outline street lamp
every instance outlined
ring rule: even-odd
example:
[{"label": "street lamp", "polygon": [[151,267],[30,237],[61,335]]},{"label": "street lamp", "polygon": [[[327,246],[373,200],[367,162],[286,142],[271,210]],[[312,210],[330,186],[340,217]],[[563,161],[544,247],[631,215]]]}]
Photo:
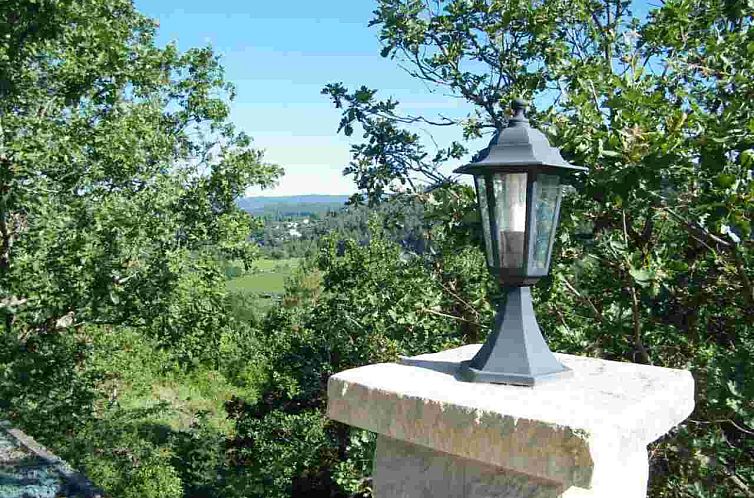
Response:
[{"label": "street lamp", "polygon": [[473,359],[462,363],[462,375],[469,381],[501,383],[531,386],[572,373],[557,360],[545,342],[536,320],[531,299],[530,286],[549,273],[551,254],[558,221],[563,177],[569,173],[588,169],[567,163],[556,148],[552,147],[543,133],[531,127],[525,115],[526,103],[516,98],[513,104],[514,116],[508,120],[508,126],[497,133],[488,146],[469,164],[458,168],[456,172],[474,175],[483,229],[487,264],[505,291],[507,301],[497,309],[494,329]]}]

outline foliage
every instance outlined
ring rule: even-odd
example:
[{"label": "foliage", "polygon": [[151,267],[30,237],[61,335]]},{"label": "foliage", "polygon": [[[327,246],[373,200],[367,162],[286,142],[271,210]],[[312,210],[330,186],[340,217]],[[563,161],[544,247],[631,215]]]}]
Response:
[{"label": "foliage", "polygon": [[180,473],[181,481],[185,488],[185,496],[205,497],[210,496],[218,496],[217,490],[222,488],[224,481],[224,472],[227,467],[226,454],[226,439],[225,435],[214,430],[201,420],[197,421],[189,430],[176,433],[171,442],[174,449],[173,466]]},{"label": "foliage", "polygon": [[0,344],[0,411],[6,416],[19,422],[22,426],[33,429],[29,432],[42,441],[64,440],[76,431],[77,426],[90,418],[93,404],[99,397],[97,384],[103,380],[104,373],[96,368],[81,370],[82,361],[89,356],[91,349],[81,338],[70,335],[54,335],[50,337],[32,337],[23,344],[3,334]]},{"label": "foliage", "polygon": [[238,491],[240,496],[284,498],[294,494],[298,496],[309,496],[312,491],[320,491],[320,481],[323,477],[318,471],[332,459],[333,449],[329,443],[325,427],[328,422],[322,414],[315,410],[307,410],[291,413],[280,410],[273,410],[261,418],[251,417],[242,417],[237,424],[243,445],[238,448],[236,456],[243,465],[245,470],[242,487]]},{"label": "foliage", "polygon": [[79,428],[69,451],[80,453],[79,464],[85,468],[89,477],[113,495],[131,498],[178,498],[183,496],[182,482],[174,467],[170,465],[171,454],[164,441],[168,430],[163,426],[150,424],[148,419],[163,407],[131,411],[127,410],[117,410]]},{"label": "foliage", "polygon": [[[653,9],[624,0],[523,2],[490,0],[425,2],[417,0],[379,0],[372,23],[379,30],[384,56],[399,60],[409,73],[432,87],[468,101],[473,111],[463,120],[401,115],[394,99],[378,100],[375,90],[363,88],[352,91],[333,83],[323,90],[343,112],[340,128],[347,136],[360,126],[365,142],[354,146],[350,173],[369,200],[380,201],[387,190],[406,183],[412,174],[434,185],[440,168],[410,131],[413,123],[462,126],[468,139],[505,124],[506,108],[513,97],[531,98],[536,105],[531,118],[572,161],[590,167],[589,175],[574,180],[579,194],[567,199],[551,278],[538,288],[540,319],[555,348],[611,358],[692,369],[698,386],[697,410],[678,432],[652,449],[652,489],[655,496],[747,496],[752,494],[752,405],[746,402],[754,386],[744,374],[749,363],[754,299],[752,283],[752,231],[754,183],[754,57],[753,5],[749,1],[673,0]],[[462,218],[464,210],[448,205],[447,211]]]},{"label": "foliage", "polygon": [[[173,497],[210,485],[190,445],[192,430],[226,436],[229,429],[222,403],[232,397],[255,397],[256,365],[241,365],[241,358],[255,358],[248,325],[232,313],[221,262],[232,258],[248,266],[258,252],[247,236],[259,223],[237,207],[234,201],[251,185],[269,186],[280,173],[229,121],[229,103],[235,92],[225,81],[217,56],[207,47],[180,52],[174,45],[159,47],[155,41],[156,23],[135,11],[132,0],[9,0],[0,4],[0,208],[0,410],[116,496]],[[189,421],[203,411],[212,411],[194,429]]]},{"label": "foliage", "polygon": [[376,450],[377,435],[363,430],[352,430],[345,449],[347,458],[337,463],[333,473],[336,484],[350,496],[371,496],[371,482],[373,458]]},{"label": "foliage", "polygon": [[536,289],[540,321],[554,349],[692,369],[698,386],[697,411],[672,435],[651,448],[653,496],[749,497],[754,486],[754,427],[752,223],[754,204],[754,35],[751,0],[669,0],[647,12],[625,1],[378,0],[373,22],[384,44],[383,56],[398,59],[413,76],[470,104],[472,112],[462,120],[401,114],[397,100],[378,100],[375,90],[331,84],[323,90],[343,112],[339,130],[363,135],[346,170],[361,191],[345,214],[312,223],[311,240],[293,250],[312,255],[290,278],[281,304],[262,317],[246,297],[227,294],[227,278],[250,269],[257,250],[247,237],[262,227],[235,205],[249,184],[269,185],[279,173],[227,119],[232,91],[212,50],[155,46],[155,23],[137,13],[129,0],[7,0],[0,9],[0,131],[0,410],[118,496],[368,496],[374,437],[325,419],[326,378],[342,369],[484,340],[495,293],[481,254],[473,191],[443,171],[467,151],[457,142],[433,152],[421,142],[415,126],[461,126],[468,140],[504,124],[510,98],[521,95],[535,101],[532,119],[571,160],[591,168],[564,203],[551,276]]},{"label": "foliage", "polygon": [[[375,214],[380,215],[390,239],[399,243],[405,248],[414,252],[424,252],[427,241],[424,237],[424,205],[407,196],[394,196],[388,200],[378,205],[366,206],[359,203],[352,204],[318,218],[306,217],[287,217],[281,220],[267,220],[264,226],[254,233],[253,238],[259,243],[262,254],[273,259],[283,259],[287,257],[306,257],[314,255],[317,251],[320,239],[336,231],[342,237],[352,238],[361,242],[369,241],[369,221]],[[291,230],[295,230],[295,235],[291,236]]]},{"label": "foliage", "polygon": [[[235,206],[234,200],[249,184],[269,185],[279,170],[263,163],[261,153],[250,148],[250,138],[235,131],[227,119],[232,88],[224,82],[218,60],[209,49],[193,49],[181,54],[172,45],[159,49],[154,42],[154,22],[136,13],[128,0],[5,2],[0,9],[1,32],[7,40],[0,50],[0,214],[0,285],[5,333],[25,339],[34,335],[67,333],[86,324],[126,324],[166,335],[165,341],[212,326],[221,332],[224,324],[212,323],[220,286],[207,248],[247,261],[255,249],[245,240],[255,222]],[[209,340],[202,353],[187,344],[186,360],[214,360],[201,357],[217,343]]]},{"label": "foliage", "polygon": [[[261,396],[254,402],[239,402],[231,411],[236,422],[239,451],[247,462],[265,462],[258,468],[248,463],[252,479],[251,496],[338,496],[368,493],[374,438],[325,419],[326,385],[329,376],[341,370],[372,363],[397,360],[398,355],[411,355],[448,348],[479,337],[480,324],[492,320],[489,308],[468,317],[475,326],[464,329],[457,323],[466,319],[447,314],[452,304],[465,303],[479,299],[489,284],[478,249],[471,248],[448,259],[447,270],[440,273],[423,258],[406,252],[387,238],[376,217],[371,224],[370,242],[362,244],[335,234],[325,240],[316,259],[304,266],[305,272],[291,282],[284,305],[270,311],[261,327],[265,332],[263,349],[269,362],[267,379],[263,383]],[[478,270],[463,272],[463,267]],[[305,275],[317,275],[311,280]]]}]

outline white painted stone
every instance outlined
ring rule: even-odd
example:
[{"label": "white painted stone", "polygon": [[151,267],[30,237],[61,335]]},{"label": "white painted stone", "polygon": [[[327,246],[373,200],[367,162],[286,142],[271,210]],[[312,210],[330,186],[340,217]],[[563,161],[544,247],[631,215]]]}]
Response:
[{"label": "white painted stone", "polygon": [[[481,345],[471,345],[439,353],[404,359],[402,364],[378,364],[345,371],[331,377],[328,386],[328,416],[333,419],[380,434],[375,475],[376,497],[461,496],[539,497],[560,496],[571,498],[606,496],[627,497],[645,496],[648,467],[645,447],[687,417],[694,408],[694,382],[688,371],[557,354],[559,360],[575,372],[572,377],[530,387],[461,382],[456,374],[459,362],[471,358]],[[536,491],[504,494],[505,483],[520,483],[523,475]],[[460,485],[465,494],[433,494],[429,482],[448,490]],[[425,472],[399,470],[427,468]],[[471,488],[488,490],[474,494]],[[464,478],[454,479],[462,469]]]}]

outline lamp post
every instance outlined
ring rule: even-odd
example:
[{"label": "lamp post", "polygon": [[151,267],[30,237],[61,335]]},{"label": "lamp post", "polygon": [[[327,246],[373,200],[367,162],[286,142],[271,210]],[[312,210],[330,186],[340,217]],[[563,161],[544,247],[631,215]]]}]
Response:
[{"label": "lamp post", "polygon": [[472,163],[458,168],[456,172],[474,175],[483,229],[486,256],[489,269],[496,276],[506,295],[506,303],[498,308],[494,328],[485,343],[473,359],[461,364],[462,376],[470,381],[512,384],[529,386],[570,374],[570,370],[557,360],[545,342],[536,320],[529,287],[548,274],[552,249],[558,223],[563,177],[569,173],[588,169],[567,163],[556,148],[552,147],[543,133],[531,127],[525,114],[526,102],[516,99],[513,104],[514,115]]}]

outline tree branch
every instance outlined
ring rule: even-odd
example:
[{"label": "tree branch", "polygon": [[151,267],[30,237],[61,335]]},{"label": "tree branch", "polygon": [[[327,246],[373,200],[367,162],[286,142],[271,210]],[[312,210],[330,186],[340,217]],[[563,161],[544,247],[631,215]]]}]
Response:
[{"label": "tree branch", "polygon": [[580,293],[566,277],[562,277],[563,283],[576,297],[589,306],[596,318],[602,323],[608,323],[604,316],[594,304],[590,298]]}]

